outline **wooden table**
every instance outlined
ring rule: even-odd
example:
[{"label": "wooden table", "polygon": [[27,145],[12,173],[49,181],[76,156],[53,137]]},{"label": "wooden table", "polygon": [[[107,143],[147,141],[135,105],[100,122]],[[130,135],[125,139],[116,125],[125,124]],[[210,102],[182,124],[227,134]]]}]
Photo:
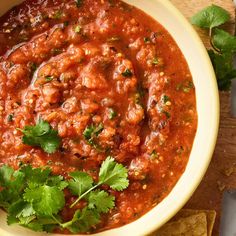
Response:
[{"label": "wooden table", "polygon": [[[214,229],[213,236],[219,235],[219,228],[221,208],[221,203],[224,190],[235,188],[236,190],[236,119],[231,118],[230,109],[230,93],[220,93],[221,107],[221,118],[219,134],[217,144],[212,161],[205,177],[195,193],[185,207],[195,209],[213,209],[217,211],[217,215],[216,224]],[[190,17],[201,9],[212,4],[217,4],[228,10],[231,14],[231,22],[224,27],[230,32],[234,34],[235,26],[235,9],[232,0],[170,0],[188,19]],[[206,46],[209,47],[209,38],[205,31],[197,29]]]}]

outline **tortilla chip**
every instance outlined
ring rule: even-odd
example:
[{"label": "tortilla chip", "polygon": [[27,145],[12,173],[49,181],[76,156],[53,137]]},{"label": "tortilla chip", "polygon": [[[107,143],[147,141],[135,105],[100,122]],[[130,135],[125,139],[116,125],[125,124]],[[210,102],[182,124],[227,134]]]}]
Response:
[{"label": "tortilla chip", "polygon": [[155,235],[158,236],[208,236],[207,231],[207,218],[205,213],[200,213],[194,215],[183,218],[180,218],[180,219],[176,221],[172,221],[166,224],[160,229],[158,231]]},{"label": "tortilla chip", "polygon": [[171,219],[171,221],[175,221],[179,219],[180,218],[184,218],[192,215],[201,213],[205,213],[207,218],[207,228],[208,234],[206,235],[211,236],[212,234],[212,233],[216,217],[216,212],[213,210],[198,210],[182,209],[181,211],[176,214],[176,216]]}]

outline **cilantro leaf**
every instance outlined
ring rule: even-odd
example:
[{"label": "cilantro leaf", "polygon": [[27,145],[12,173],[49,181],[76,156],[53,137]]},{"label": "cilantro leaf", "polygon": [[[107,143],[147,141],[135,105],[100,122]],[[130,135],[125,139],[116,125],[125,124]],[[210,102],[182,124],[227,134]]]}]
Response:
[{"label": "cilantro leaf", "polygon": [[35,126],[27,126],[22,130],[21,130],[23,134],[24,134],[22,139],[23,143],[32,146],[36,146],[40,147],[46,152],[50,154],[53,153],[59,148],[60,144],[60,138],[57,131],[52,129],[48,122],[44,121],[40,118],[38,122]]},{"label": "cilantro leaf", "polygon": [[[93,178],[85,172],[70,172],[71,180],[67,181],[61,176],[52,176],[50,168],[34,168],[29,165],[22,165],[19,170],[15,171],[10,166],[2,166],[0,169],[0,206],[5,208],[8,213],[7,221],[9,225],[13,224],[17,224],[35,231],[43,231],[52,232],[54,228],[59,226],[67,229],[74,233],[82,233],[89,232],[90,229],[100,222],[101,214],[106,213],[115,206],[115,197],[104,190],[99,189],[100,185],[105,184],[118,191],[128,186],[127,169],[120,164],[116,163],[113,158],[108,157],[103,163],[99,173],[99,183],[94,183]],[[71,205],[76,205],[82,199],[87,202],[85,207],[76,211],[73,217],[70,221],[63,223],[60,217],[59,212],[65,207],[65,197],[63,191],[67,186],[73,194],[78,195],[78,199]],[[95,128],[95,135],[100,130]]]},{"label": "cilantro leaf", "polygon": [[216,75],[218,84],[219,90],[227,90],[229,89],[231,85],[232,79],[236,78],[236,71],[233,66],[233,55],[230,53],[219,54],[214,52],[213,50],[209,50],[209,55],[211,59]]},{"label": "cilantro leaf", "polygon": [[15,171],[10,167],[8,166],[2,166],[0,169],[0,187],[4,188],[2,189],[4,190],[0,191],[0,206],[5,207],[9,206],[7,205],[17,200],[24,184],[24,174],[18,171],[13,172]]},{"label": "cilantro leaf", "polygon": [[228,12],[219,6],[213,5],[206,8],[199,12],[191,18],[191,23],[202,28],[207,28],[211,29],[215,27],[219,26],[225,23],[230,20],[230,16]]},{"label": "cilantro leaf", "polygon": [[88,197],[88,208],[91,209],[95,209],[99,212],[104,213],[106,213],[115,206],[114,200],[115,202],[115,197],[102,190],[95,190],[91,192],[90,193]]},{"label": "cilantro leaf", "polygon": [[76,171],[78,172],[74,172],[70,173],[70,176],[74,179],[69,181],[69,188],[74,195],[76,195],[80,196],[85,192],[91,188],[92,188],[93,180],[91,176],[84,172],[82,172]]},{"label": "cilantro leaf", "polygon": [[126,168],[121,164],[116,163],[114,159],[115,158],[109,157],[102,163],[99,174],[99,184],[105,184],[109,185],[112,189],[119,191],[121,191],[128,187],[129,183],[128,178],[127,180],[128,174],[128,172]]},{"label": "cilantro leaf", "polygon": [[25,129],[24,127],[23,133],[27,136],[41,136],[49,132],[50,128],[50,126],[47,122],[42,120],[43,119],[39,119],[39,120],[36,126],[25,126]]},{"label": "cilantro leaf", "polygon": [[13,177],[11,181],[10,186],[12,188],[19,193],[22,189],[23,185],[24,187],[25,181],[24,183],[25,179],[25,174],[20,171],[15,171],[12,176]]},{"label": "cilantro leaf", "polygon": [[40,141],[40,145],[42,149],[46,152],[50,154],[53,153],[59,148],[60,144],[60,139],[58,135],[58,131],[54,130],[51,129],[48,133],[43,136],[41,137],[43,137]]},{"label": "cilantro leaf", "polygon": [[51,172],[50,168],[40,169],[42,168],[33,168],[32,166],[28,165],[27,166],[23,166],[21,169],[21,172],[24,173],[25,177],[29,187],[32,188],[38,187],[39,186],[45,183],[49,177],[49,175]]},{"label": "cilantro leaf", "polygon": [[48,178],[46,184],[47,182],[47,185],[52,187],[55,186],[60,190],[61,190],[65,189],[68,185],[69,184],[65,181],[62,180],[64,179],[63,176],[59,176],[61,175],[57,176],[52,176]]},{"label": "cilantro leaf", "polygon": [[100,215],[97,211],[90,209],[89,210],[86,206],[82,211],[80,210],[78,210],[76,211],[72,220],[62,225],[63,228],[67,228],[73,233],[83,233],[88,232],[91,228],[93,226],[99,223],[100,221]]},{"label": "cilantro leaf", "polygon": [[35,212],[31,205],[23,200],[24,199],[19,199],[19,200],[15,202],[9,207],[8,212],[8,223],[9,225],[14,224],[19,222],[19,219],[21,219],[20,221],[25,223],[27,218],[27,223],[29,223],[29,219],[33,220],[36,217],[30,217],[32,216],[36,213]]},{"label": "cilantro leaf", "polygon": [[215,47],[221,51],[222,52],[236,52],[236,37],[232,35],[221,29],[216,29],[214,30],[214,34],[212,40],[212,41]]},{"label": "cilantro leaf", "polygon": [[218,86],[219,90],[229,90],[231,86],[232,79],[236,79],[236,71],[233,66],[233,58],[236,51],[236,37],[233,36],[225,31],[221,29],[217,28],[212,31],[213,28],[221,25],[225,23],[230,20],[230,14],[224,9],[215,5],[206,8],[201,11],[194,16],[193,16],[191,20],[192,24],[196,25],[202,28],[207,28],[210,30],[211,44],[214,50],[209,50],[209,54],[216,74]]},{"label": "cilantro leaf", "polygon": [[1,167],[0,170],[0,186],[2,187],[6,187],[10,185],[11,184],[12,176],[12,175],[14,172],[13,168],[12,168],[8,166],[5,165]]},{"label": "cilantro leaf", "polygon": [[36,232],[42,232],[43,230],[43,225],[36,221],[28,223],[27,222],[24,224],[22,223],[20,224],[26,228],[30,229]]},{"label": "cilantro leaf", "polygon": [[51,215],[56,214],[64,207],[65,203],[65,200],[64,193],[56,187],[52,187],[45,185],[43,185],[35,189],[31,189],[27,188],[23,196],[24,200],[32,204],[33,207],[37,214],[43,216],[53,216]]}]

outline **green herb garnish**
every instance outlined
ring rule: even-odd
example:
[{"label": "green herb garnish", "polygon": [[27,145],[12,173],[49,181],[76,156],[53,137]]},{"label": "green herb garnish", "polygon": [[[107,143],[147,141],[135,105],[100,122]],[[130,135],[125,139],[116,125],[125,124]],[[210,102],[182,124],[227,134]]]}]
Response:
[{"label": "green herb garnish", "polygon": [[83,133],[84,138],[85,138],[90,145],[97,149],[100,149],[98,143],[97,145],[97,140],[96,140],[99,134],[102,132],[103,128],[103,124],[101,122],[98,126],[94,126],[93,124],[89,126],[87,126]]},{"label": "green herb garnish", "polygon": [[83,3],[83,0],[75,0],[76,4],[77,7],[81,7]]},{"label": "green herb garnish", "polygon": [[[84,173],[85,172],[76,172],[72,173],[73,181],[72,179],[69,183],[69,187],[74,194],[79,196],[77,200],[71,205],[71,207],[75,206],[81,199],[88,197],[90,192],[96,189],[100,186],[105,184],[106,185],[110,186],[113,190],[120,191],[121,191],[128,187],[129,182],[128,181],[127,176],[128,178],[127,169],[120,164],[116,163],[112,157],[108,157],[103,163],[100,170],[98,183],[94,184],[92,179],[89,175]],[[104,207],[105,210],[109,207]],[[107,213],[107,210],[102,211]],[[115,200],[109,199],[113,201]]]},{"label": "green herb garnish", "polygon": [[177,83],[176,89],[177,91],[181,91],[187,93],[189,93],[191,90],[192,89],[194,88],[194,85],[192,81],[186,80],[182,82],[178,84]]},{"label": "green herb garnish", "polygon": [[165,93],[163,96],[162,94],[162,98],[161,98],[164,104],[165,104],[169,101],[170,101],[169,95],[168,97]]},{"label": "green herb garnish", "polygon": [[232,80],[236,78],[236,70],[234,69],[233,60],[233,54],[229,52],[230,53],[226,53],[220,54],[216,53],[212,50],[209,50],[208,52],[212,62],[214,68],[216,73],[218,86],[220,90],[229,90],[231,86]]},{"label": "green herb garnish", "polygon": [[168,119],[172,118],[171,117],[170,113],[167,111],[163,110],[162,113],[165,114],[165,115],[167,118]]},{"label": "green herb garnish", "polygon": [[45,80],[48,82],[52,81],[53,79],[53,77],[51,76],[45,76]]},{"label": "green herb garnish", "polygon": [[150,159],[155,159],[159,157],[159,154],[155,151],[157,150],[153,150],[150,156],[152,158]]},{"label": "green herb garnish", "polygon": [[62,17],[63,13],[61,10],[57,10],[52,17],[54,19],[60,19]]},{"label": "green herb garnish", "polygon": [[74,30],[76,33],[80,33],[82,28],[80,25],[77,25]]},{"label": "green herb garnish", "polygon": [[191,23],[202,28],[213,29],[213,28],[221,25],[229,21],[230,17],[229,13],[227,11],[220,7],[215,5],[213,5],[204,9],[195,15],[191,18]]},{"label": "green herb garnish", "polygon": [[212,42],[215,47],[221,52],[226,52],[226,53],[230,52],[235,53],[236,51],[236,37],[221,29],[217,29],[217,27],[214,31],[214,34],[212,38]]},{"label": "green herb garnish", "polygon": [[54,219],[59,212],[65,205],[65,200],[63,190],[68,184],[64,181],[62,176],[52,176],[50,168],[43,169],[37,168],[33,168],[30,166],[25,166],[23,165],[20,170],[14,171],[10,166],[2,166],[0,169],[0,185],[1,189],[0,194],[0,204],[8,213],[7,222],[9,225],[16,224],[29,228],[35,231],[43,231],[50,225],[57,224]]},{"label": "green herb garnish", "polygon": [[155,57],[154,59],[153,57],[152,64],[154,65],[158,65],[159,63],[159,61],[157,57]]},{"label": "green herb garnish", "polygon": [[8,123],[9,122],[12,122],[14,117],[14,114],[9,114],[7,118]]},{"label": "green herb garnish", "polygon": [[132,71],[130,69],[126,69],[122,74],[122,76],[127,77],[132,77],[133,75]]},{"label": "green herb garnish", "polygon": [[37,66],[36,63],[32,62],[29,63],[30,67],[31,73],[33,73],[37,70]]},{"label": "green herb garnish", "polygon": [[117,112],[112,108],[111,109],[110,107],[109,112],[108,118],[111,120],[112,120],[117,116]]},{"label": "green herb garnish", "polygon": [[65,21],[63,24],[65,28],[66,27],[69,25],[69,21]]},{"label": "green herb garnish", "polygon": [[[195,25],[200,26],[198,27],[209,29],[209,33],[211,40],[212,49],[208,51],[216,74],[218,86],[219,90],[229,90],[231,86],[232,79],[236,79],[236,71],[233,65],[233,58],[236,51],[236,37],[219,28],[215,28],[229,21],[230,19],[230,14],[224,9],[216,5],[212,5],[204,9],[191,18],[191,22]],[[185,89],[185,92],[188,92],[188,89]]]},{"label": "green herb garnish", "polygon": [[151,41],[152,40],[148,37],[144,37],[144,42],[146,43],[150,43]]},{"label": "green herb garnish", "polygon": [[[100,222],[101,214],[105,214],[111,209],[115,207],[115,197],[107,191],[100,189],[100,185],[106,185],[112,189],[117,191],[121,191],[127,188],[129,184],[128,177],[128,171],[123,165],[116,163],[112,157],[108,157],[102,164],[99,173],[98,180],[95,184],[91,176],[84,172],[76,172],[70,173],[71,179],[66,182],[62,176],[52,175],[50,168],[33,168],[29,165],[23,165],[20,169],[15,171],[11,167],[3,165],[0,169],[0,206],[4,208],[8,214],[7,221],[8,225],[17,224],[28,228],[34,231],[51,231],[55,228],[67,229],[72,233],[83,233],[87,232],[93,227]],[[67,188],[74,195],[79,198],[71,205],[75,205],[81,200],[86,201],[88,204],[81,209],[75,211],[71,220],[67,222],[63,222],[59,214],[61,210],[65,207],[65,196],[63,190]]]},{"label": "green herb garnish", "polygon": [[60,138],[57,131],[52,129],[48,122],[41,119],[39,119],[38,123],[34,126],[25,126],[24,130],[19,130],[24,134],[22,139],[23,143],[31,146],[35,146],[40,147],[46,152],[50,154],[56,152],[60,145]]}]

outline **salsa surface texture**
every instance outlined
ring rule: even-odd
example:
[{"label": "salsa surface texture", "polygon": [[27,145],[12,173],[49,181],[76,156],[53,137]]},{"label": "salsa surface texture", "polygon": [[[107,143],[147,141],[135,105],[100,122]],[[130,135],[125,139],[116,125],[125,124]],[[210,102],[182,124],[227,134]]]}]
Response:
[{"label": "salsa surface texture", "polygon": [[[123,2],[114,0],[85,0],[81,1],[47,0],[28,0],[0,18],[0,165],[7,164],[17,169],[21,164],[30,164],[35,167],[50,166],[54,173],[68,177],[68,173],[77,170],[86,172],[96,179],[101,164],[109,155],[128,168],[130,185],[127,190],[120,192],[109,190],[116,198],[116,207],[107,214],[103,215],[101,222],[92,232],[96,232],[124,225],[137,219],[162,201],[170,192],[186,168],[197,128],[197,115],[194,84],[186,60],[173,39],[163,27],[143,12]],[[40,148],[23,144],[21,130],[28,125],[35,125],[39,118],[49,122],[62,139],[60,149],[49,155]],[[78,205],[71,209],[68,207],[74,198],[68,194],[67,199],[68,203],[61,213],[63,219],[70,219]],[[90,140],[85,132],[92,128],[98,131]]]}]

